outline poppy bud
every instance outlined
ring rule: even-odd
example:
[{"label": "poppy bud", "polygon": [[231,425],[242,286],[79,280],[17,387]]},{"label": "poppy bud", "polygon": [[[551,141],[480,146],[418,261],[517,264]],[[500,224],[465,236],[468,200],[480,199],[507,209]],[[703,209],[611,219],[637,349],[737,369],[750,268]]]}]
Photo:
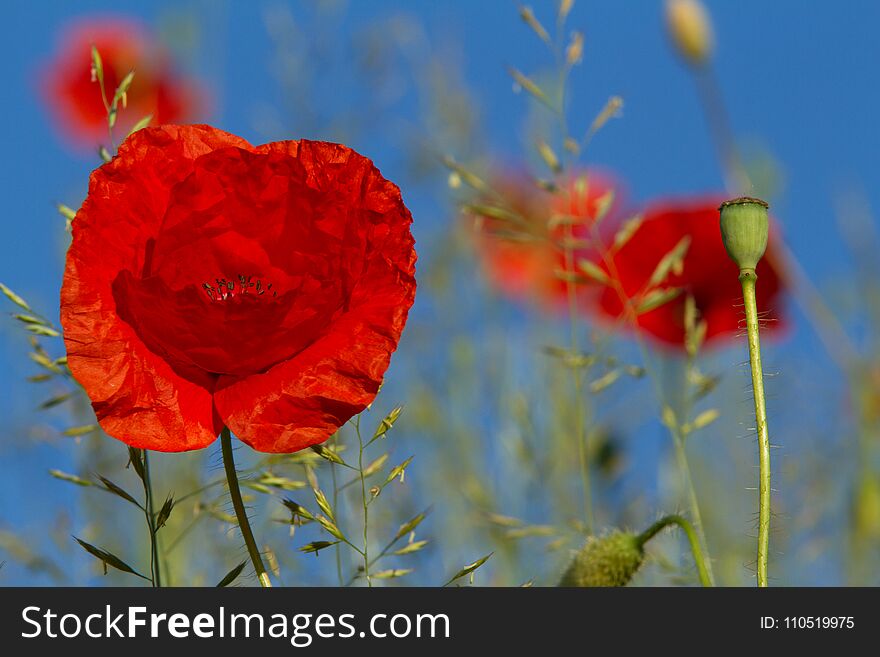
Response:
[{"label": "poppy bud", "polygon": [[688,63],[697,66],[703,64],[711,54],[713,43],[712,29],[707,12],[699,0],[666,0],[666,20],[671,39],[675,47]]},{"label": "poppy bud", "polygon": [[719,208],[722,239],[728,254],[740,269],[742,273],[751,272],[752,276],[767,247],[769,226],[768,211],[769,206],[764,200],[748,197],[743,197],[723,202]]},{"label": "poppy bud", "polygon": [[559,587],[618,587],[627,585],[644,561],[643,543],[636,534],[616,530],[608,534],[600,537],[593,536],[589,537],[584,547],[577,553],[560,580]]}]

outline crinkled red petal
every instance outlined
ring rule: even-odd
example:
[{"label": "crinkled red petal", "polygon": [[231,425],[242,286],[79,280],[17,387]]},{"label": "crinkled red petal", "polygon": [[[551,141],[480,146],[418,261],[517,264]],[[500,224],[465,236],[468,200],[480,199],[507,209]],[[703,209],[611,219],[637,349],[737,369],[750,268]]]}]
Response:
[{"label": "crinkled red petal", "polygon": [[[693,296],[701,317],[707,324],[705,344],[711,345],[731,338],[740,329],[743,317],[741,305],[742,293],[738,278],[738,269],[728,256],[722,242],[718,222],[719,198],[674,200],[655,203],[645,213],[643,223],[629,241],[613,257],[620,282],[627,296],[633,300],[643,290],[660,260],[685,236],[691,236],[691,243],[685,257],[681,275],[671,274],[664,281],[664,286],[684,288],[684,294],[679,298],[639,316],[638,321],[641,330],[661,343],[680,348],[684,343],[684,301],[686,293]],[[772,231],[767,253],[756,269],[760,283],[757,287],[758,310],[767,321],[764,325],[769,332],[779,328],[782,284],[776,263],[774,244],[775,235]],[[599,306],[605,315],[615,318],[624,315],[624,306],[616,291],[608,286],[599,298]]]},{"label": "crinkled red petal", "polygon": [[244,377],[222,376],[214,398],[219,414],[238,437],[261,452],[292,452],[323,441],[374,399],[404,327],[416,291],[414,242],[410,232],[411,215],[402,202],[399,189],[383,178],[371,162],[347,148],[335,144],[302,141],[268,144],[255,149],[260,153],[286,153],[300,161],[307,172],[306,185],[332,200],[320,222],[321,230],[338,240],[355,230],[360,253],[352,253],[343,275],[353,282],[346,311],[333,321],[324,335],[290,359],[263,372]]},{"label": "crinkled red petal", "polygon": [[120,319],[112,287],[120,271],[138,272],[143,268],[147,243],[156,236],[173,186],[189,174],[196,158],[217,148],[228,146],[250,147],[244,140],[205,126],[168,126],[141,130],[123,144],[116,159],[92,173],[88,197],[73,223],[73,239],[68,255],[61,296],[61,317],[70,370],[88,393],[101,426],[109,434],[133,446],[164,451],[181,451],[200,448],[213,442],[222,426],[214,411],[211,397],[216,378],[195,369],[173,368],[167,361],[148,349],[130,325]]},{"label": "crinkled red petal", "polygon": [[138,446],[177,452],[210,444],[225,422],[240,439],[261,451],[290,452],[324,440],[374,399],[399,339],[415,294],[415,256],[410,217],[396,186],[385,180],[371,162],[344,146],[320,142],[281,142],[254,148],[242,140],[207,127],[166,127],[139,132],[123,145],[117,158],[94,174],[88,199],[76,219],[62,297],[62,317],[71,368],[92,399],[101,424],[111,435]]}]

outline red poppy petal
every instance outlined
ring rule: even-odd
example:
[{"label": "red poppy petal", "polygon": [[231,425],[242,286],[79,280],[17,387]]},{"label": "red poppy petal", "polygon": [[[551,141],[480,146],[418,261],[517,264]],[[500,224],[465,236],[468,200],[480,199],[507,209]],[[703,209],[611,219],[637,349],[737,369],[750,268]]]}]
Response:
[{"label": "red poppy petal", "polygon": [[361,256],[346,264],[354,281],[346,311],[332,322],[327,333],[290,359],[262,373],[244,377],[222,376],[214,396],[217,411],[237,437],[261,452],[292,452],[323,441],[374,399],[401,334],[415,294],[415,253],[410,232],[411,215],[403,204],[398,187],[385,180],[369,160],[340,145],[308,141],[270,144],[256,148],[257,153],[285,152],[299,160],[307,170],[307,184],[328,194],[345,194],[344,212],[327,212],[321,220],[322,230],[337,237],[352,229],[365,235]]},{"label": "red poppy petal", "polygon": [[[207,446],[215,440],[223,425],[213,412],[212,397],[213,379],[194,371],[189,371],[186,378],[175,372],[167,362],[148,350],[128,326],[107,309],[107,304],[85,284],[79,283],[77,273],[83,263],[71,264],[62,292],[62,313],[68,362],[74,376],[87,392],[100,425],[107,434],[135,447],[160,451],[175,452],[197,449]],[[80,310],[63,310],[75,301]]]},{"label": "red poppy petal", "polygon": [[[485,275],[493,287],[509,298],[516,300],[534,300],[553,310],[562,310],[568,307],[569,286],[557,273],[571,269],[575,263],[567,260],[564,249],[558,246],[570,237],[576,241],[589,236],[590,225],[597,216],[601,204],[609,200],[608,193],[613,190],[615,195],[606,211],[605,222],[612,222],[623,212],[625,195],[622,185],[612,176],[600,170],[591,169],[571,175],[555,194],[540,188],[533,178],[521,172],[508,172],[495,175],[491,184],[504,200],[503,206],[514,211],[527,222],[524,226],[513,225],[508,221],[476,213],[479,221],[475,236],[475,247]],[[552,220],[563,215],[581,220],[571,227],[561,223],[551,229]],[[576,292],[582,302],[594,292],[586,285],[578,285]],[[583,247],[573,248],[574,262],[582,257]],[[491,206],[497,205],[497,198],[487,197],[484,201]],[[474,212],[465,215],[472,220]]]},{"label": "red poppy petal", "polygon": [[[681,274],[669,273],[663,285],[683,288],[685,293],[693,296],[702,320],[706,322],[705,345],[719,344],[736,334],[742,325],[741,292],[737,267],[726,254],[718,226],[718,206],[722,199],[709,197],[700,199],[677,199],[653,203],[644,214],[644,221],[634,235],[614,256],[615,267],[625,293],[634,299],[643,290],[660,260],[686,235],[691,239]],[[677,299],[638,317],[639,329],[662,344],[682,348],[684,339],[683,299]],[[765,258],[759,264],[758,308],[761,315],[775,321],[779,315],[779,298],[782,288],[775,257],[775,232],[771,227],[771,237]],[[606,316],[617,318],[623,314],[623,305],[614,290],[606,289],[599,299],[599,306]],[[770,330],[777,328],[779,324],[774,322],[766,326]]]},{"label": "red poppy petal", "polygon": [[[321,336],[346,305],[354,279],[349,268],[363,258],[364,237],[345,194],[326,189],[320,193],[307,186],[303,164],[287,154],[254,153],[238,148],[224,148],[199,157],[191,174],[174,188],[150,262],[141,277],[123,276],[119,281],[120,311],[154,350],[216,374],[246,375],[264,370],[293,356]],[[346,217],[346,231],[338,237],[328,235],[327,224],[334,217]]]},{"label": "red poppy petal", "polygon": [[183,451],[208,445],[221,429],[210,404],[214,379],[203,373],[171,366],[145,346],[130,326],[119,318],[112,286],[120,271],[137,272],[143,268],[148,243],[158,231],[171,188],[188,175],[196,156],[227,145],[248,146],[243,140],[205,126],[172,127],[148,128],[136,133],[121,146],[117,158],[93,172],[88,197],[73,222],[73,240],[68,253],[61,298],[61,318],[70,369],[92,400],[97,417],[107,433],[131,445],[166,451]]},{"label": "red poppy petal", "polygon": [[[409,230],[411,218],[396,187],[384,179],[370,161],[343,146],[318,142],[280,143],[253,149],[244,141],[209,127],[167,127],[139,132],[122,146],[118,157],[94,174],[88,199],[75,220],[62,293],[62,319],[72,372],[83,384],[105,429],[130,444],[180,452],[210,443],[225,421],[242,440],[263,451],[294,451],[323,440],[373,400],[399,339],[415,294],[413,239]],[[225,283],[222,297],[208,295],[204,276],[252,266],[276,276],[281,289],[250,287],[246,270],[234,272],[239,289]]]},{"label": "red poppy petal", "polygon": [[106,94],[112,94],[125,75],[134,70],[136,74],[127,92],[125,105],[116,116],[115,134],[124,134],[147,115],[151,115],[155,124],[182,122],[192,119],[204,105],[198,83],[190,80],[185,82],[177,77],[168,53],[142,24],[127,18],[93,18],[72,23],[62,34],[57,54],[41,71],[41,91],[46,106],[57,118],[59,127],[76,143],[90,148],[107,139],[107,112],[98,84],[90,74],[91,49],[93,44],[101,56]]},{"label": "red poppy petal", "polygon": [[[389,301],[384,315],[376,321],[365,320],[355,312],[336,324],[333,332],[294,358],[274,367],[267,372],[236,380],[231,377],[221,377],[214,398],[217,411],[236,436],[257,451],[283,453],[293,452],[324,441],[353,416],[365,409],[375,398],[406,319],[406,309],[412,298]],[[388,315],[394,315],[394,321],[388,323]]]}]

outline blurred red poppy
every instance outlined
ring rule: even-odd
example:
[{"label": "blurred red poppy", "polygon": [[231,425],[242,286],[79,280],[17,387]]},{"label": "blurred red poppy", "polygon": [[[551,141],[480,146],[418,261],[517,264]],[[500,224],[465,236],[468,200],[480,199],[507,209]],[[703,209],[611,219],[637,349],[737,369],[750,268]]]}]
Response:
[{"label": "blurred red poppy", "polygon": [[128,19],[92,18],[73,23],[63,32],[57,53],[44,69],[42,77],[43,96],[64,134],[77,144],[92,146],[108,139],[107,114],[97,80],[93,78],[91,68],[91,46],[96,47],[102,59],[106,94],[110,100],[121,80],[131,71],[136,72],[127,94],[126,108],[120,110],[114,132],[124,136],[138,121],[151,114],[154,124],[185,122],[194,118],[202,106],[201,95],[193,82],[179,78],[174,72],[170,56],[139,23]]},{"label": "blurred red poppy", "polygon": [[61,316],[70,369],[89,395],[100,424],[108,434],[134,446],[164,451],[185,451],[211,444],[224,424],[247,444],[263,452],[292,452],[323,441],[374,399],[402,332],[416,291],[414,242],[410,231],[411,217],[396,186],[383,178],[371,161],[344,146],[325,142],[287,141],[254,147],[236,136],[205,126],[164,126],[137,131],[121,145],[117,156],[92,174],[88,197],[74,219],[61,296]]},{"label": "blurred red poppy", "polygon": [[[603,211],[607,220],[618,213],[621,202],[617,194],[620,186],[609,176],[595,170],[571,176],[567,185],[555,192],[545,191],[525,174],[509,175],[497,178],[492,185],[504,203],[499,205],[517,217],[516,222],[504,217],[492,216],[491,211],[500,202],[490,198],[471,207],[468,214],[478,219],[476,247],[483,269],[491,285],[507,297],[516,300],[535,300],[546,305],[562,307],[567,300],[568,285],[557,273],[574,271],[576,256],[567,261],[564,245],[566,239],[573,239],[572,251],[576,254],[583,248],[576,243],[588,236],[590,223]],[[577,220],[568,227],[565,222],[566,217]]]},{"label": "blurred red poppy", "polygon": [[[631,238],[611,257],[612,266],[599,263],[609,275],[617,277],[627,298],[631,301],[639,299],[660,262],[686,236],[691,238],[680,273],[670,272],[661,287],[682,288],[682,294],[673,300],[638,316],[638,323],[642,331],[659,343],[682,348],[685,339],[684,306],[687,295],[693,296],[700,318],[706,322],[705,344],[720,343],[736,334],[743,320],[742,293],[738,278],[738,268],[729,258],[721,240],[718,207],[723,198],[713,198],[668,200],[651,204],[643,215],[643,221]],[[778,267],[779,258],[774,247],[774,233],[772,229],[767,252],[757,268],[758,279],[757,292],[758,309],[765,321],[765,328],[770,332],[780,327],[783,285]],[[617,319],[625,315],[624,303],[613,286],[606,286],[598,299],[599,308],[605,316]]]}]

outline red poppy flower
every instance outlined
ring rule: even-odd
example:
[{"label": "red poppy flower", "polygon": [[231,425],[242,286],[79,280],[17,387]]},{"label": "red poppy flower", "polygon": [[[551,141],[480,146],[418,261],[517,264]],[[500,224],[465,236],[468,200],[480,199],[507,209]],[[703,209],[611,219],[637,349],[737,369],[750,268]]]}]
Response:
[{"label": "red poppy flower", "polygon": [[135,75],[127,93],[126,108],[119,111],[116,127],[117,134],[125,135],[139,120],[152,114],[154,124],[184,122],[192,118],[201,103],[193,82],[180,80],[174,74],[169,55],[140,24],[128,19],[88,19],[73,24],[63,33],[57,55],[44,69],[42,83],[43,96],[65,134],[77,143],[92,146],[107,139],[107,111],[102,100],[100,88],[91,71],[91,46],[95,45],[102,59],[106,92],[109,100],[123,78],[133,69]]},{"label": "red poppy flower", "polygon": [[[632,300],[644,292],[650,278],[661,259],[675,247],[683,237],[690,236],[691,242],[684,258],[682,273],[670,272],[662,286],[683,288],[683,293],[676,299],[638,316],[638,324],[644,332],[662,344],[680,347],[685,343],[684,306],[687,294],[693,296],[700,316],[707,324],[705,344],[717,343],[734,335],[740,329],[743,316],[741,287],[738,280],[738,268],[727,255],[720,234],[718,206],[723,199],[717,198],[666,201],[653,204],[644,214],[643,223],[613,257],[614,269],[625,293]],[[783,288],[778,265],[779,260],[774,248],[773,229],[767,251],[757,268],[758,279],[757,292],[758,310],[767,321],[766,328],[771,331],[779,327],[781,299]],[[606,286],[598,300],[600,309],[607,317],[618,318],[624,314],[624,305],[617,291]],[[602,265],[606,272],[613,275],[611,268]]]},{"label": "red poppy flower", "polygon": [[[562,307],[567,302],[568,286],[556,273],[574,270],[573,262],[567,262],[563,243],[569,236],[575,241],[588,235],[589,224],[596,218],[602,205],[611,200],[611,206],[605,211],[609,217],[618,213],[621,202],[619,198],[612,199],[609,193],[620,189],[610,176],[594,171],[572,176],[565,187],[553,193],[544,190],[525,174],[509,175],[496,180],[492,185],[504,200],[504,207],[522,219],[523,223],[512,223],[509,219],[494,217],[481,210],[495,206],[497,200],[489,199],[476,205],[470,213],[479,219],[476,246],[485,274],[492,285],[504,295],[515,300],[535,300],[551,306]],[[566,216],[583,220],[571,226],[571,232],[561,220]],[[582,247],[572,247],[576,252]]]},{"label": "red poppy flower", "polygon": [[323,441],[374,399],[399,339],[415,294],[415,254],[409,213],[396,186],[383,178],[371,161],[344,146],[325,142],[287,141],[254,147],[236,136],[205,126],[164,126],[137,131],[121,145],[117,156],[92,174],[88,196],[75,219],[61,295],[61,316],[70,369],[89,395],[100,424],[108,434],[134,446],[163,451],[185,451],[211,444],[225,423],[242,441],[263,452],[292,452]]}]

